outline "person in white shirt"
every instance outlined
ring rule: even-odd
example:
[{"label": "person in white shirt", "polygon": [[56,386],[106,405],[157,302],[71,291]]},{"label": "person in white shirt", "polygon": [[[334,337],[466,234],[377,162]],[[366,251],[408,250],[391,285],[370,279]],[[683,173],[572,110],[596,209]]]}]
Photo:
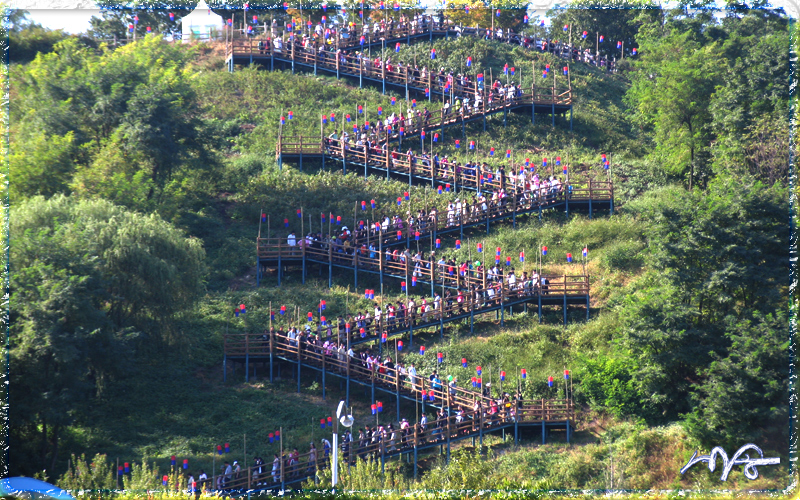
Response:
[{"label": "person in white shirt", "polygon": [[412,391],[416,390],[416,385],[417,373],[416,369],[413,364],[410,364],[407,373],[412,387]]}]

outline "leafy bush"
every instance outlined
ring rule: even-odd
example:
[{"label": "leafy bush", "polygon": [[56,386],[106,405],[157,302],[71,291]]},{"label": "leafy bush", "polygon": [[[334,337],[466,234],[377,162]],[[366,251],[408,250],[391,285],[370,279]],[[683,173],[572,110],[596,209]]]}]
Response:
[{"label": "leafy bush", "polygon": [[600,264],[605,268],[609,270],[615,270],[632,271],[642,267],[645,260],[642,251],[646,246],[641,242],[629,240],[615,243],[605,248],[600,259]]},{"label": "leafy bush", "polygon": [[75,491],[84,490],[107,490],[116,488],[115,473],[113,465],[105,454],[97,454],[93,458],[90,463],[83,454],[77,459],[73,453],[70,463],[72,465],[58,481],[58,485],[62,488]]}]

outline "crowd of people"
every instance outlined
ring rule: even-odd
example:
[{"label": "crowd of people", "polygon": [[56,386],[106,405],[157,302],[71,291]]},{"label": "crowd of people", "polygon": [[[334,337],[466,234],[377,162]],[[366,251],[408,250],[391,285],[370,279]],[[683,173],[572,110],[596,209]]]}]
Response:
[{"label": "crowd of people", "polygon": [[[536,173],[529,177],[513,176],[516,187],[511,186],[510,195],[505,188],[489,193],[485,192],[475,193],[468,199],[459,197],[449,203],[441,212],[435,207],[407,210],[404,215],[397,213],[379,216],[377,221],[361,224],[353,230],[344,225],[333,233],[311,232],[299,239],[293,231],[285,238],[289,253],[295,253],[302,247],[326,250],[331,246],[334,257],[353,256],[357,251],[367,265],[374,265],[365,259],[379,259],[381,243],[386,245],[416,238],[416,233],[420,233],[420,238],[426,237],[435,231],[447,229],[502,217],[515,211],[519,212],[556,202],[571,192],[570,185],[554,176],[540,178]],[[420,269],[426,257],[428,263],[436,261],[441,265],[437,270],[441,279],[446,274],[455,274],[448,268],[459,265],[452,259],[442,262],[433,251],[428,257],[418,252],[411,256],[397,249],[385,248],[386,262],[407,262],[414,267],[413,275],[421,277]],[[463,166],[456,162],[440,164],[442,175],[457,175],[474,167],[487,168],[468,163]],[[510,181],[500,167],[500,186],[506,186]],[[470,268],[470,276],[479,275],[483,268],[474,269],[471,262],[465,262]],[[513,195],[515,189],[519,195],[515,199]]]},{"label": "crowd of people", "polygon": [[[339,454],[346,463],[355,464],[356,460],[379,459],[383,455],[406,451],[418,446],[446,441],[449,428],[451,440],[476,433],[483,422],[483,427],[488,430],[504,423],[514,422],[523,401],[519,391],[514,396],[506,392],[486,403],[476,399],[472,406],[458,405],[451,407],[444,405],[429,416],[423,412],[417,425],[413,425],[404,417],[400,421],[382,424],[378,421],[373,425],[366,425],[356,430],[345,429],[340,435]],[[330,440],[324,437],[319,440],[323,450],[318,449],[316,443],[310,441],[308,451],[301,455],[297,447],[275,452],[270,466],[259,456],[254,457],[251,472],[251,486],[266,487],[284,482],[291,482],[314,476],[319,469],[328,466],[332,457],[332,446]],[[217,480],[217,489],[224,490],[239,485],[236,481],[242,477],[242,471],[226,465],[220,469],[220,475]],[[431,384],[437,375],[431,374]]]},{"label": "crowd of people", "polygon": [[[600,55],[590,47],[585,47],[562,40],[541,37],[531,33],[518,33],[499,27],[494,29],[463,26],[455,24],[442,10],[434,16],[419,14],[409,15],[401,14],[397,20],[390,18],[377,21],[365,21],[360,24],[349,22],[344,24],[316,22],[316,24],[297,27],[293,30],[287,30],[285,25],[281,29],[277,19],[273,19],[269,35],[266,39],[260,40],[259,47],[263,53],[266,44],[271,40],[276,51],[281,53],[284,49],[281,31],[287,34],[299,33],[297,37],[292,37],[298,48],[328,52],[360,49],[361,45],[361,36],[365,37],[365,43],[395,38],[401,33],[412,35],[425,32],[430,28],[436,30],[448,29],[453,31],[455,37],[466,36],[480,37],[486,40],[491,39],[520,46],[526,49],[548,52],[565,59],[597,66],[611,72],[616,70],[616,59]],[[250,36],[257,36],[259,31],[257,27],[244,32]]]}]

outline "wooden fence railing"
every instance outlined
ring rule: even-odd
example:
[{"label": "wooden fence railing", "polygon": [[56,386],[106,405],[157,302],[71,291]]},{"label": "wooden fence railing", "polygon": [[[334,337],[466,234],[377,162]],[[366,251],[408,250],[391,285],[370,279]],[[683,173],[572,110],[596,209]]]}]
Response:
[{"label": "wooden fence railing", "polygon": [[[401,375],[396,369],[389,369],[377,363],[369,367],[360,359],[306,341],[301,338],[290,338],[272,331],[268,335],[238,334],[225,334],[225,347],[227,355],[235,355],[245,348],[266,352],[283,359],[342,374],[354,379],[417,398],[425,394],[433,407],[447,409],[439,418],[425,425],[419,423],[392,430],[382,428],[370,439],[342,442],[342,456],[349,463],[358,458],[384,459],[391,456],[409,452],[416,448],[472,437],[480,433],[515,424],[529,424],[545,422],[562,422],[574,420],[574,406],[572,400],[557,399],[521,400],[488,397],[478,390],[432,382],[423,376],[410,377]],[[229,478],[221,484],[224,489],[238,489],[276,486],[282,482],[295,482],[314,475],[319,468],[329,466],[329,456],[321,449],[290,459],[285,456],[273,470],[272,463],[247,468],[236,477]],[[375,426],[380,423],[378,414]]]},{"label": "wooden fence railing", "polygon": [[[588,201],[603,202],[613,200],[613,184],[609,181],[595,181],[588,179],[585,184],[568,184],[558,191],[539,189],[498,200],[479,201],[473,204],[464,202],[440,213],[433,209],[427,210],[426,216],[413,219],[407,217],[397,222],[385,222],[361,221],[352,230],[353,238],[348,246],[331,246],[331,256],[324,254],[330,246],[322,242],[311,241],[301,236],[295,247],[288,246],[288,239],[274,238],[259,238],[257,242],[258,259],[273,260],[291,258],[296,259],[306,257],[324,260],[336,259],[337,263],[349,260],[354,264],[373,265],[370,259],[377,259],[376,252],[383,255],[383,247],[415,241],[435,240],[441,235],[479,224],[486,224],[535,211],[557,202],[584,202]],[[453,178],[454,186],[478,182],[477,175],[463,175]],[[493,179],[482,186],[501,187],[501,183]],[[427,172],[438,176],[434,179],[442,178],[427,166]],[[410,262],[411,269],[418,267],[415,262]],[[428,261],[421,264],[433,268]]]},{"label": "wooden fence railing", "polygon": [[[540,52],[548,52],[560,58],[602,67],[613,72],[616,67],[616,59],[596,58],[594,47],[575,45],[503,29],[503,36],[499,36],[496,31],[485,28],[458,26],[447,23],[442,25],[432,18],[425,15],[421,23],[410,22],[393,25],[361,25],[361,29],[329,29],[327,35],[317,36],[314,32],[315,27],[311,29],[300,27],[298,32],[300,37],[311,36],[313,49],[319,50],[320,46],[336,50],[364,49],[377,45],[392,49],[388,44],[405,40],[408,43],[421,39],[445,36],[467,36],[504,42]],[[283,28],[263,30],[260,26],[255,26],[251,34],[235,30],[231,41],[228,45],[227,54],[238,57],[261,56],[268,54],[267,49],[279,38],[284,45],[292,32]],[[252,45],[245,43],[254,39],[256,43],[255,52]],[[304,43],[299,39],[298,44]]]},{"label": "wooden fence railing", "polygon": [[[463,273],[459,266],[413,257],[410,252],[371,250],[364,246],[359,247],[357,251],[350,247],[333,243],[319,242],[307,243],[307,239],[301,238],[297,245],[288,245],[286,238],[257,238],[258,260],[275,261],[282,260],[288,262],[302,259],[339,266],[362,269],[400,278],[405,278],[407,286],[415,286],[415,283],[439,283],[448,287],[470,289],[474,287],[479,291],[488,293],[496,284],[485,264]],[[558,290],[570,296],[573,292],[588,292],[588,277],[580,276],[581,287],[574,288],[565,277],[563,288],[553,284],[549,290],[552,295]],[[574,293],[576,295],[585,295],[585,293]],[[579,278],[573,275],[568,278]]]},{"label": "wooden fence railing", "polygon": [[[425,425],[415,424],[403,429],[390,429],[376,424],[378,431],[370,438],[361,440],[357,437],[341,443],[340,453],[345,463],[355,463],[356,459],[385,460],[390,457],[413,452],[415,448],[429,447],[478,436],[482,433],[518,424],[533,424],[545,421],[561,422],[574,420],[574,406],[572,400],[542,400],[538,401],[513,402],[508,406],[498,407],[498,411],[493,413],[484,408],[477,411],[465,411],[458,414],[444,415]],[[320,470],[330,466],[331,455],[320,448],[291,457],[286,454],[275,464],[269,461],[263,465],[244,468],[237,476],[223,477],[221,489],[235,490],[275,488],[282,484],[295,483],[311,478]]]},{"label": "wooden fence railing", "polygon": [[[466,85],[461,85],[458,79],[452,79],[430,72],[423,74],[407,65],[398,70],[390,65],[379,62],[377,66],[365,56],[343,52],[320,51],[314,48],[304,49],[300,43],[293,43],[287,48],[277,48],[270,44],[255,40],[234,41],[234,46],[240,49],[242,54],[257,54],[264,57],[272,57],[320,69],[324,69],[345,75],[379,80],[423,92],[427,89],[433,95],[467,96],[474,102],[478,100],[488,101],[487,87],[491,86],[475,80]],[[564,78],[569,86],[566,90],[557,90],[558,77],[554,74],[552,86],[533,86],[530,93],[526,95],[527,103],[567,105],[572,104],[572,93],[568,77]],[[526,103],[517,101],[518,106]]]},{"label": "wooden fence railing", "polygon": [[[517,177],[516,173],[527,168],[522,162],[509,160],[507,178],[500,178],[490,169],[484,170],[480,165],[469,169],[464,166],[457,166],[453,163],[440,163],[437,169],[429,157],[422,157],[415,153],[405,153],[398,151],[390,151],[388,147],[381,146],[393,138],[392,133],[387,131],[385,137],[372,136],[377,146],[371,147],[352,145],[341,140],[326,138],[322,141],[317,137],[301,136],[280,136],[276,148],[279,156],[290,155],[320,155],[324,153],[331,158],[345,161],[354,165],[375,168],[392,173],[433,180],[447,189],[467,188],[494,191],[501,189],[511,192],[524,193],[525,182]],[[593,195],[600,196],[599,201],[610,200],[613,195],[612,181],[599,181],[590,179],[572,178],[567,175],[568,185],[565,190],[570,192],[570,196],[578,201],[593,199]],[[530,189],[530,198],[533,200],[546,198],[546,189]],[[419,133],[415,125],[410,134]]]},{"label": "wooden fence railing", "polygon": [[[445,291],[438,301],[433,298],[424,299],[415,297],[404,303],[407,309],[391,311],[386,307],[381,306],[381,314],[362,319],[347,318],[342,335],[332,315],[329,321],[331,336],[327,336],[328,328],[321,323],[321,317],[314,316],[314,330],[321,339],[333,340],[348,345],[388,338],[411,327],[415,330],[436,327],[471,314],[480,314],[495,310],[501,305],[527,301],[534,301],[540,297],[554,298],[587,297],[590,290],[588,276],[582,275],[537,275],[537,281],[529,280],[510,287],[507,282],[490,282],[485,288],[468,291],[459,290],[450,295]],[[262,335],[253,334],[240,337],[226,337],[225,352],[226,356],[264,355],[269,352]],[[452,283],[474,280],[473,276],[447,276],[453,279]]]}]

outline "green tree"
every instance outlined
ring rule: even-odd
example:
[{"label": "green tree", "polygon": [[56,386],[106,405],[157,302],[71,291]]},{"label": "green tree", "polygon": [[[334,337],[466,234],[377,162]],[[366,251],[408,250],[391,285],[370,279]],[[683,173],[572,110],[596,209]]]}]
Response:
[{"label": "green tree", "polygon": [[[462,0],[449,0],[446,5],[446,15],[457,25],[477,27],[488,29],[492,27],[512,30],[516,32],[525,27],[523,18],[528,8],[528,2],[512,0],[478,1]],[[466,11],[469,6],[469,12]]]},{"label": "green tree", "polygon": [[50,30],[28,19],[29,11],[17,9],[9,9],[6,14],[7,23],[6,28],[9,45],[8,57],[10,62],[28,62],[34,59],[37,53],[46,53],[52,51],[55,44],[70,36],[62,30]]},{"label": "green tree", "polygon": [[178,338],[173,322],[192,304],[202,288],[204,251],[196,240],[190,239],[155,215],[146,216],[129,212],[106,201],[83,201],[59,195],[48,200],[36,197],[15,207],[11,215],[11,260],[14,264],[10,280],[14,292],[11,307],[10,352],[12,437],[20,445],[13,453],[28,457],[22,463],[34,470],[52,469],[59,457],[59,444],[65,430],[74,419],[76,410],[101,392],[110,378],[123,376],[126,366],[141,349],[155,349]]},{"label": "green tree", "polygon": [[710,362],[727,359],[739,327],[731,318],[745,318],[781,314],[786,304],[789,271],[784,246],[789,237],[789,224],[785,190],[775,186],[768,188],[757,182],[742,183],[740,179],[725,177],[711,183],[707,192],[688,192],[675,188],[665,189],[628,204],[625,208],[642,219],[649,229],[647,235],[653,271],[640,279],[619,308],[623,326],[616,350],[620,355],[631,358],[628,370],[643,397],[644,409],[654,407],[657,413],[637,412],[653,421],[673,420],[693,411],[695,404],[690,395],[716,372],[705,371]]},{"label": "green tree", "polygon": [[[15,89],[21,98],[12,107],[14,149],[21,152],[10,162],[11,178],[23,180],[18,191],[23,196],[73,191],[84,197],[101,196],[121,204],[149,211],[161,205],[163,190],[172,182],[177,171],[190,172],[201,171],[214,163],[199,135],[199,111],[187,68],[193,51],[160,40],[155,35],[115,50],[93,51],[70,39],[57,44],[54,51],[17,70]],[[40,173],[46,181],[44,189],[37,188],[31,176]],[[133,197],[130,192],[145,193]]]},{"label": "green tree", "polygon": [[[147,33],[147,26],[155,33],[172,34],[181,32],[180,19],[191,11],[197,2],[186,0],[178,0],[174,2],[149,1],[123,2],[117,0],[105,0],[98,3],[101,11],[99,16],[91,16],[89,33],[94,37],[107,40],[111,39],[124,40],[133,36],[128,27],[132,24],[137,38],[144,37]],[[171,12],[174,17],[171,21],[169,16]],[[138,21],[133,20],[138,17]]]},{"label": "green tree", "polygon": [[[9,182],[11,199],[18,200],[37,195],[49,196],[69,191],[68,186],[74,171],[74,134],[71,130],[63,136],[35,133],[19,142],[19,146],[10,152],[9,159],[9,170],[12,174]],[[26,127],[25,132],[30,132]]]},{"label": "green tree", "polygon": [[747,441],[761,442],[770,429],[786,429],[779,435],[786,438],[780,442],[788,442],[788,429],[779,423],[785,423],[788,417],[789,391],[789,320],[782,311],[774,315],[755,314],[752,318],[728,318],[726,331],[730,346],[726,356],[715,354],[712,362],[704,372],[704,382],[696,388],[695,395],[698,405],[687,420],[687,428],[707,445],[727,445],[734,448]]},{"label": "green tree", "polygon": [[656,147],[655,153],[667,170],[680,177],[688,176],[689,189],[693,188],[696,177],[707,181],[710,171],[710,154],[709,149],[712,135],[709,125],[711,118],[709,107],[720,72],[724,65],[718,45],[714,44],[703,45],[692,40],[692,34],[688,32],[681,34],[672,34],[653,43],[641,43],[642,56],[634,64],[633,84],[626,96],[626,101],[632,109],[634,123],[646,131],[652,130]]},{"label": "green tree", "polygon": [[[566,7],[557,6],[546,13],[551,20],[549,38],[568,41],[570,35],[573,45],[594,48],[603,56],[620,59],[621,51],[615,47],[618,41],[624,43],[626,56],[631,54],[631,49],[638,46],[637,37],[639,28],[643,22],[657,19],[660,15],[660,10],[652,0],[623,0],[611,2],[606,0],[578,0],[569,3]],[[562,30],[565,25],[572,29],[566,33]],[[604,43],[599,43],[599,35],[604,35]],[[582,32],[587,31],[587,39],[582,39]]]}]

